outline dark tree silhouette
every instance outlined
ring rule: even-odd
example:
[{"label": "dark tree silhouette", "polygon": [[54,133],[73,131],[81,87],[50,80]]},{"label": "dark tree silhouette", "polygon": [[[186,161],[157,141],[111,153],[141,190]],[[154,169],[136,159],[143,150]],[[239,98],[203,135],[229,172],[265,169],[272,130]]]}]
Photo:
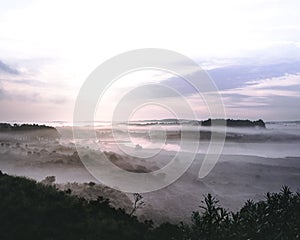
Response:
[{"label": "dark tree silhouette", "polygon": [[142,195],[138,193],[134,193],[133,196],[134,199],[132,211],[131,210],[130,216],[131,216],[135,213],[137,209],[141,208],[144,204],[144,201],[142,201],[143,197]]}]

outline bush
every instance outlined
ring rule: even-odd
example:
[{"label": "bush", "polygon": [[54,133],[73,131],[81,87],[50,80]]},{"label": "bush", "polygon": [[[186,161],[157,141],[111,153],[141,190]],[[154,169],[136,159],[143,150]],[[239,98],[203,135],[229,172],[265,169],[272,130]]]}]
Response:
[{"label": "bush", "polygon": [[17,240],[35,239],[76,240],[110,239],[169,240],[209,240],[222,240],[279,239],[284,240],[293,239],[300,239],[300,192],[292,193],[288,187],[283,187],[280,193],[267,193],[265,201],[254,202],[250,200],[245,203],[241,210],[235,213],[227,211],[219,205],[218,200],[208,193],[200,207],[200,211],[192,212],[192,224],[188,225],[183,223],[176,225],[167,222],[154,228],[152,221],[139,222],[136,217],[126,214],[124,210],[111,208],[108,200],[100,197],[94,201],[89,201],[58,190],[52,185],[47,186],[25,178],[9,176],[0,172],[0,240],[12,239]]},{"label": "bush", "polygon": [[70,195],[64,192],[59,191],[52,186],[47,186],[25,178],[9,176],[5,174],[0,174],[0,240],[11,239],[53,239],[57,240],[78,239],[142,239],[148,229],[148,225],[138,222],[136,217],[131,217],[122,210],[117,210],[110,207],[107,199],[98,198],[96,201],[90,201]]},{"label": "bush", "polygon": [[246,239],[279,239],[283,240],[294,239],[300,239],[300,192],[293,194],[288,187],[284,186],[280,193],[267,193],[265,201],[260,201],[256,203],[250,200],[247,201],[240,211],[236,213],[228,212],[223,208],[218,205],[218,201],[209,194],[205,198],[204,203],[205,204],[199,207],[203,210],[202,214],[198,212],[194,212],[192,216],[193,225],[185,227],[189,229],[189,239],[209,239],[213,240],[224,239]]}]

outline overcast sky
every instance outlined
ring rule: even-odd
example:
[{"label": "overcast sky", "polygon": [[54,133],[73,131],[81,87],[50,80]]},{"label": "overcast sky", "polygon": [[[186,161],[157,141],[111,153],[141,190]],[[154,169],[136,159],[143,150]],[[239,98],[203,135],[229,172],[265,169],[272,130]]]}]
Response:
[{"label": "overcast sky", "polygon": [[[18,0],[7,1],[0,0],[0,121],[45,121],[60,120],[71,121],[74,108],[74,103],[80,87],[91,72],[104,61],[123,52],[140,48],[166,48],[188,56],[200,64],[215,81],[224,101],[227,116],[233,118],[243,118],[273,120],[300,120],[300,13],[300,2],[296,0],[273,1],[269,0],[185,1],[62,1],[54,0],[50,1]],[[107,99],[100,104],[96,119],[109,120],[114,105],[118,100],[117,96],[126,89],[135,89],[141,82],[158,83],[163,82],[182,90],[183,97],[190,101],[200,120],[210,116],[205,107],[205,103],[179,79],[169,75],[156,72],[127,75],[107,93]],[[136,118],[159,118],[170,117],[165,111],[156,109],[153,117],[153,109],[148,108],[135,115]],[[171,101],[176,101],[176,97],[161,94],[150,97],[163,99],[166,104]]]}]

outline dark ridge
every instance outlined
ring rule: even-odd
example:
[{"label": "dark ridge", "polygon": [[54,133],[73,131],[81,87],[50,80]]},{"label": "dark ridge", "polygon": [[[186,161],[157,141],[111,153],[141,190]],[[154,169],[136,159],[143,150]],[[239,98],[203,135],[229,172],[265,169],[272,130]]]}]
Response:
[{"label": "dark ridge", "polygon": [[[151,221],[139,222],[133,214],[129,214],[121,209],[115,209],[110,206],[108,199],[99,198],[95,201],[89,201],[70,194],[71,190],[59,191],[53,186],[47,186],[25,178],[9,176],[0,172],[0,240],[6,240],[10,239],[17,240],[35,239],[76,240],[92,240],[96,239],[129,240],[196,240],[200,239],[219,240],[277,239],[299,239],[300,233],[300,192],[292,193],[288,187],[283,187],[280,193],[267,193],[264,201],[255,202],[248,200],[240,210],[235,213],[228,211],[220,206],[217,200],[209,193],[200,204],[199,210],[192,213],[190,224],[181,223],[177,225],[167,222],[155,227]],[[142,195],[134,194],[139,196],[136,201],[142,200]]]}]

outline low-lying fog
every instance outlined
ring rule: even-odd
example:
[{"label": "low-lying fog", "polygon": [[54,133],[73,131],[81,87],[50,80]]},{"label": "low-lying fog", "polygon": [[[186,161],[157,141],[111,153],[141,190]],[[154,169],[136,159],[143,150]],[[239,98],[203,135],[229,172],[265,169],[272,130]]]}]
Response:
[{"label": "low-lying fog", "polygon": [[[282,185],[289,185],[293,191],[299,188],[300,178],[300,125],[296,123],[268,123],[266,129],[258,128],[227,128],[226,141],[220,159],[209,175],[202,179],[198,179],[198,173],[209,144],[209,127],[186,126],[182,129],[192,132],[196,129],[200,131],[199,148],[195,160],[187,172],[178,180],[166,188],[153,192],[143,194],[145,206],[137,212],[140,218],[151,218],[157,221],[167,220],[172,221],[188,220],[192,212],[198,208],[204,194],[211,193],[217,197],[222,205],[232,210],[237,210],[248,199],[261,200],[267,191],[279,191]],[[9,174],[27,176],[39,180],[52,175],[56,177],[56,182],[62,184],[61,189],[68,182],[84,183],[85,182],[98,182],[84,167],[77,153],[71,127],[67,126],[58,126],[57,129],[61,136],[59,140],[52,140],[45,138],[32,140],[21,134],[0,133],[0,170]],[[106,156],[115,164],[124,169],[137,172],[150,172],[158,169],[167,163],[180,149],[180,137],[183,130],[178,126],[138,125],[129,126],[129,135],[127,135],[127,125],[114,126],[114,132],[109,125],[101,126],[95,126],[97,144],[91,144],[91,140],[84,138],[85,128],[80,129],[83,137],[76,140],[79,147],[87,149],[93,148],[94,152],[105,151]],[[118,205],[118,199],[121,207],[127,204],[132,194],[119,194],[102,187],[98,192],[114,192],[114,194],[103,195],[113,198],[114,206]],[[160,153],[143,161],[129,154],[139,151],[156,151],[161,148]],[[126,155],[120,146],[128,150]],[[84,188],[77,188],[77,193],[81,194],[79,190]]]}]

